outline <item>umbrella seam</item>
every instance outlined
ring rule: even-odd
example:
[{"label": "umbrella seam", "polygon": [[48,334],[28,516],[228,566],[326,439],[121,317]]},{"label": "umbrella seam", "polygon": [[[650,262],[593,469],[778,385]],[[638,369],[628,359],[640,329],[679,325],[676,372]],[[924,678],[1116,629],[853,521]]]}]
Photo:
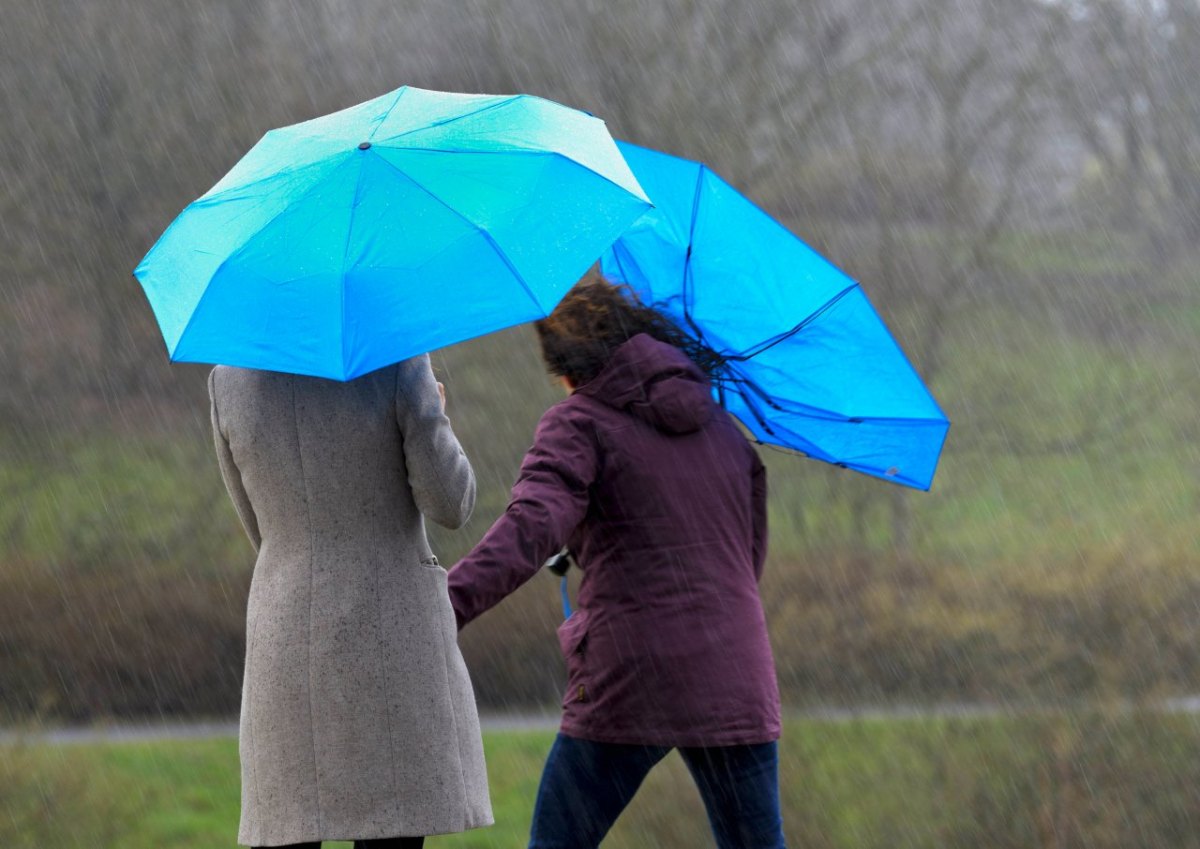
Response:
[{"label": "umbrella seam", "polygon": [[190,203],[184,210],[186,212],[189,208],[207,206],[214,202],[224,200],[227,194],[237,191],[252,188],[276,178],[298,173],[327,163],[335,153],[301,165],[281,169],[248,182],[230,186],[216,194],[205,194]]},{"label": "umbrella seam", "polygon": [[949,420],[941,406],[937,401],[905,351],[899,343],[891,329],[879,313],[866,291],[862,289],[862,294],[865,305],[881,326],[883,332],[895,347],[902,360],[908,367],[916,378],[919,386],[933,406],[949,425]]},{"label": "umbrella seam", "polygon": [[[629,285],[629,276],[621,259],[620,251],[616,242],[611,246],[610,250],[617,267],[617,271],[621,276],[626,284]],[[651,295],[654,293],[651,290]]]},{"label": "umbrella seam", "polygon": [[765,221],[768,226],[797,240],[835,270],[844,276],[849,277],[846,272],[822,254],[817,251],[803,239],[765,210],[757,203],[726,180],[718,173],[707,167],[706,163],[667,153],[631,143],[626,140],[620,143],[682,162],[696,165],[703,169],[708,170],[712,177],[744,199]]},{"label": "umbrella seam", "polygon": [[387,165],[419,189],[460,219],[476,230],[492,247],[505,265],[514,276],[521,287],[533,302],[538,309],[544,316],[548,312],[538,299],[513,263],[486,229],[477,223],[436,195],[429,189],[384,157],[379,157]]},{"label": "umbrella seam", "polygon": [[774,443],[764,442],[758,439],[757,443],[780,453],[796,455],[840,468],[849,470],[875,477],[886,482],[926,492],[930,491],[932,484],[932,478],[927,485],[917,479],[907,475],[899,474],[888,474],[886,470],[864,463],[853,461],[838,461],[815,455],[796,449]]},{"label": "umbrella seam", "polygon": [[[171,353],[170,359],[175,362],[175,353],[182,344],[196,317],[204,301],[212,290],[212,283],[224,268],[228,264],[242,255],[251,241],[297,204],[302,202],[325,181],[317,181],[300,196],[284,207],[261,226],[247,237],[243,243],[220,263],[210,276],[187,321],[177,340]],[[349,158],[348,156],[343,162],[331,169],[331,172],[337,171]]]},{"label": "umbrella seam", "polygon": [[[684,159],[623,142],[617,144],[624,154],[627,148],[648,152],[697,169],[687,230],[686,250],[678,294],[654,303],[667,313],[666,304],[678,298],[680,309],[668,312],[680,314],[689,335],[712,349],[704,330],[691,314],[697,289],[695,268],[692,262],[698,227],[698,212],[705,185],[705,171],[709,169],[716,186],[724,187],[747,204],[760,226],[765,226],[805,248],[812,256],[845,282],[843,288],[790,329],[732,353],[732,346],[725,347],[724,366],[714,377],[713,385],[723,407],[736,398],[740,401],[738,416],[754,431],[754,441],[844,468],[851,468],[886,481],[929,491],[932,477],[905,475],[896,466],[878,467],[861,461],[839,460],[811,441],[792,431],[794,425],[805,431],[804,421],[817,422],[849,434],[845,425],[881,426],[911,433],[919,430],[941,435],[933,459],[934,468],[947,439],[950,423],[891,332],[857,282],[702,163]],[[740,363],[754,364],[751,360],[802,331],[856,289],[863,295],[864,302],[895,349],[904,368],[916,381],[919,393],[929,404],[920,416],[853,416],[799,403],[778,401],[743,373]],[[627,276],[620,243],[610,250],[618,273]],[[775,444],[780,438],[805,446],[805,450]],[[779,412],[778,427],[773,427],[768,408]],[[914,455],[914,467],[924,471],[925,465]],[[665,223],[674,224],[673,216]],[[686,214],[686,207],[676,211]]]},{"label": "umbrella seam", "polygon": [[408,90],[408,85],[401,86],[394,101],[377,121],[367,138],[368,141],[374,141],[375,135],[390,116],[392,112],[396,107],[403,96]]},{"label": "umbrella seam", "polygon": [[[211,194],[212,189],[187,206],[189,207],[220,198],[230,192],[251,187],[265,181],[321,164],[329,160],[327,156],[305,164],[282,169],[246,183],[231,186],[216,194]],[[368,139],[373,139],[375,133],[398,103],[402,95],[408,90],[409,86],[402,86],[398,91],[396,99],[384,114],[377,122]],[[269,135],[283,132],[301,124],[296,124],[283,127],[273,128],[265,132],[254,147]],[[254,150],[253,146],[247,155]]]},{"label": "umbrella seam", "polygon": [[425,124],[386,138],[382,141],[387,142],[415,133],[439,127],[465,119],[482,113],[509,105],[524,96],[519,94],[510,96],[499,102],[488,104],[472,111],[449,118]]},{"label": "umbrella seam", "polygon": [[681,302],[684,319],[695,333],[701,343],[707,345],[703,331],[696,323],[691,316],[689,302],[689,294],[690,288],[688,282],[694,243],[696,223],[703,177],[705,168],[702,163],[698,169],[693,195],[692,211],[689,224],[688,243],[685,255],[681,284],[682,293]]},{"label": "umbrella seam", "polygon": [[[748,388],[761,400],[767,402],[775,410],[809,418],[833,422],[858,423],[879,423],[920,425],[925,424],[949,424],[946,418],[934,418],[923,416],[906,417],[902,416],[857,416],[811,405],[789,402],[780,402],[771,397],[753,380],[740,374],[736,369],[731,369],[738,378],[729,382],[735,385]],[[742,398],[746,397],[742,389],[734,389]]]},{"label": "umbrella seam", "polygon": [[392,146],[385,141],[374,146],[400,151],[411,151],[437,153],[494,155],[536,155],[558,157],[585,170],[645,204],[649,210],[655,206],[634,176],[634,182],[642,192],[642,197],[638,197],[627,187],[622,185],[612,178],[588,165],[559,151],[522,148],[508,148],[501,150],[478,150],[463,148],[449,148],[415,147],[406,145]]},{"label": "umbrella seam", "polygon": [[[702,346],[716,353],[702,329],[692,318],[689,303],[689,282],[696,226],[704,174],[706,166],[699,162],[693,196],[692,211],[689,224],[688,242],[685,256],[681,286],[682,291],[681,300],[682,311],[685,320]],[[712,380],[723,395],[722,383],[724,379],[717,372],[727,359],[723,353],[718,355],[722,361],[713,372]]]},{"label": "umbrella seam", "polygon": [[346,349],[347,332],[345,316],[346,292],[347,285],[346,276],[346,264],[353,228],[355,215],[360,198],[363,180],[363,173],[365,169],[360,156],[359,161],[359,171],[350,211],[340,270],[340,314],[339,331],[341,336],[340,345],[340,357],[342,372],[342,379],[345,380],[349,370]]},{"label": "umbrella seam", "polygon": [[313,715],[312,660],[311,656],[315,559],[314,526],[312,520],[312,509],[308,478],[305,472],[304,451],[299,426],[299,413],[296,396],[296,378],[292,375],[290,382],[292,391],[293,423],[295,428],[297,453],[305,494],[305,507],[308,515],[309,537],[309,547],[308,628],[306,644],[307,689],[308,701],[308,717],[313,758],[313,781],[315,793],[317,830],[319,834],[323,829],[321,808],[320,775],[317,763],[316,726]]},{"label": "umbrella seam", "polygon": [[763,353],[795,335],[834,306],[854,290],[860,288],[857,282],[852,281],[850,285],[836,295],[789,330],[785,331],[774,338],[760,343],[756,346],[736,355],[731,355],[728,359],[738,361],[746,361]]}]

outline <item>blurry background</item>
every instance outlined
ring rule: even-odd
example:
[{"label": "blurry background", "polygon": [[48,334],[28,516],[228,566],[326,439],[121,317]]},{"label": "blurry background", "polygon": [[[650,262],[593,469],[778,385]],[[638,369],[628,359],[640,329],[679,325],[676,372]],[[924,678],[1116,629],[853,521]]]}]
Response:
[{"label": "blurry background", "polygon": [[[62,1],[6,4],[0,43],[0,714],[12,723],[233,716],[238,707],[251,556],[213,461],[203,366],[171,365],[131,269],[175,215],[214,183],[266,130],[347,106],[400,86],[542,95],[602,116],[616,137],[704,161],[862,283],[954,423],[933,492],[924,495],[764,449],[771,472],[772,546],[764,592],[784,696],[790,708],[889,709],[886,720],[793,724],[784,768],[790,836],[799,845],[1196,846],[1200,823],[1200,732],[1186,698],[1200,692],[1200,131],[1200,6],[1193,0],[647,0],[391,2]],[[452,564],[499,514],[539,414],[561,395],[541,368],[532,331],[521,327],[435,354],[453,422],[480,476],[480,505],[465,531],[435,534],[439,557]],[[560,618],[555,582],[542,575],[462,635],[481,705],[496,712],[555,708],[563,675],[553,631]],[[68,761],[15,749],[0,756],[0,804],[15,834],[53,846],[62,821],[120,823],[121,803],[93,799]],[[699,806],[676,763],[641,809],[621,845],[672,845]],[[71,817],[35,815],[73,804]]]}]

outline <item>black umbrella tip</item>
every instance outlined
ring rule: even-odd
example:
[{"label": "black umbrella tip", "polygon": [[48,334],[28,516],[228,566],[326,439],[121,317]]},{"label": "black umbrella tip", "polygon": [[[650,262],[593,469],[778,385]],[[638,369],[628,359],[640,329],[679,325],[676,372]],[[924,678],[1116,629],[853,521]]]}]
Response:
[{"label": "black umbrella tip", "polygon": [[371,143],[369,141],[365,141],[358,144],[358,149],[363,151],[367,150],[371,147]]}]

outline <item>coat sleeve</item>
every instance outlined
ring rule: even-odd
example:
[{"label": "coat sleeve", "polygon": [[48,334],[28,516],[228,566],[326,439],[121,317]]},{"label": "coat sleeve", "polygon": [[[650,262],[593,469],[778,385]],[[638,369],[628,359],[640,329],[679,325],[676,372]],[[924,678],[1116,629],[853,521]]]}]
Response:
[{"label": "coat sleeve", "polygon": [[423,515],[440,525],[452,529],[460,528],[469,518],[475,505],[476,480],[470,463],[459,443],[444,412],[428,354],[403,361],[397,366],[396,415],[402,437],[407,476],[416,505]]},{"label": "coat sleeve", "polygon": [[561,403],[550,409],[539,423],[532,447],[527,452],[506,510],[470,554],[448,572],[449,592],[460,628],[496,604],[537,573],[547,558],[559,551],[587,513],[591,486],[599,474],[600,454],[593,429],[586,418]]},{"label": "coat sleeve", "polygon": [[211,416],[215,446],[219,464],[226,488],[239,518],[256,552],[259,550],[262,541],[257,518],[243,485],[240,472],[234,460],[228,440],[221,426],[218,409],[216,385],[216,369],[209,374],[208,382]]},{"label": "coat sleeve", "polygon": [[756,579],[762,580],[768,545],[767,469],[755,451],[751,449],[754,455],[753,460],[751,494],[752,506],[752,557]]}]

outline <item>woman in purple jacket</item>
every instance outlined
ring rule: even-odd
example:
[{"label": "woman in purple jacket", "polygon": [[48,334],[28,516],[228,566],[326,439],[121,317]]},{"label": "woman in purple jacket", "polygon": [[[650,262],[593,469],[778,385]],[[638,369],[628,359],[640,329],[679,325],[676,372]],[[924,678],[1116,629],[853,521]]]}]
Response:
[{"label": "woman in purple jacket", "polygon": [[717,361],[659,313],[638,303],[629,290],[600,280],[579,283],[537,329],[549,371],[563,378],[572,393],[544,413],[505,512],[473,551],[449,573],[449,589],[460,628],[534,576],[546,559],[566,544],[583,572],[576,610],[558,630],[569,673],[561,730],[546,763],[534,813],[530,848],[597,847],[653,765],[678,748],[702,795],[719,848],[783,847],[776,766],[781,706],[758,586],[767,547],[766,469],[730,417],[713,401],[707,372]]}]

